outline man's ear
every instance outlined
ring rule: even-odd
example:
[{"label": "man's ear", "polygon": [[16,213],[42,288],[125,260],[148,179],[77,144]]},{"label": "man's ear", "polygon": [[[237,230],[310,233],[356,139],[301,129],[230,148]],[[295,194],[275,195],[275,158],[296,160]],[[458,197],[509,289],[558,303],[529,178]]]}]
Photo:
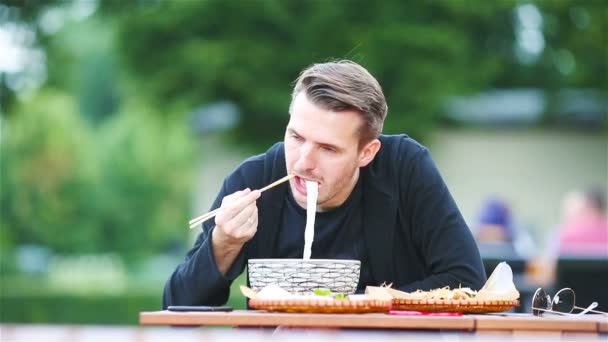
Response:
[{"label": "man's ear", "polygon": [[359,153],[359,167],[364,167],[368,165],[372,161],[379,150],[381,146],[379,139],[374,139],[368,143],[363,147]]}]

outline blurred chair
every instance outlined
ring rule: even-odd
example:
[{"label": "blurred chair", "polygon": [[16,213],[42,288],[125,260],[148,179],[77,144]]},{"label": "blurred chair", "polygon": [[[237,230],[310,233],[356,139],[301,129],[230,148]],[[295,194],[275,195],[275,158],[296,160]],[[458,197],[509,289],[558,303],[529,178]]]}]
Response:
[{"label": "blurred chair", "polygon": [[598,310],[604,311],[608,311],[608,258],[602,257],[586,257],[560,256],[557,262],[555,289],[556,290],[566,287],[572,288],[575,293],[576,306],[585,307],[595,301],[599,303]]}]

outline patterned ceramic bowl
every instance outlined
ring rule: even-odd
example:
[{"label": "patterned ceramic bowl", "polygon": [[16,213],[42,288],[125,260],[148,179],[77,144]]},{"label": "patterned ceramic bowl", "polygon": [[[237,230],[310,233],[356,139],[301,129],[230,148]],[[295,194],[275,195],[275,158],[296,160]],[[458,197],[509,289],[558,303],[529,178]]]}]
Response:
[{"label": "patterned ceramic bowl", "polygon": [[360,275],[360,260],[322,259],[312,259],[308,260],[298,259],[250,259],[248,262],[248,270],[250,286],[254,291],[259,291],[266,286],[271,284],[275,284],[292,293],[298,293],[309,292],[317,288],[327,288],[334,292],[340,292],[346,294],[353,294],[356,290]]}]

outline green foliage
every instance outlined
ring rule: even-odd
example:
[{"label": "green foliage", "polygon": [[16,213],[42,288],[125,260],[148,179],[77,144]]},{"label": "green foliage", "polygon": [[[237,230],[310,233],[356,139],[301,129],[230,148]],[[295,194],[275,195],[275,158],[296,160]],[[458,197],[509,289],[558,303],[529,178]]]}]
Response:
[{"label": "green foliage", "polygon": [[[416,7],[400,2],[393,3],[358,1],[324,1],[302,2],[276,1],[205,1],[201,2],[170,2],[152,6],[140,6],[129,13],[121,23],[118,38],[124,61],[146,91],[155,99],[164,99],[158,105],[173,109],[176,102],[189,104],[187,108],[219,98],[227,98],[238,103],[245,113],[235,136],[242,140],[266,145],[281,138],[286,121],[292,83],[300,70],[311,63],[342,58],[355,59],[377,76],[385,91],[390,110],[385,132],[406,132],[421,139],[436,120],[441,98],[457,89],[476,88],[492,76],[499,62],[475,48],[480,44],[471,33],[492,26],[492,16],[503,11],[504,6],[480,6],[486,10],[468,11],[450,2],[432,2]],[[481,57],[488,59],[480,64]]]},{"label": "green foliage", "polygon": [[73,98],[59,92],[47,91],[20,107],[17,114],[3,122],[1,163],[2,213],[0,220],[3,227],[0,240],[6,248],[23,242],[44,245],[59,253],[80,253],[117,252],[128,259],[174,248],[188,235],[184,223],[188,220],[194,150],[193,142],[185,126],[180,121],[167,121],[160,116],[132,103],[124,106],[122,111],[94,129],[79,115]]},{"label": "green foliage", "polygon": [[[130,263],[150,254],[169,250],[186,240],[195,156],[194,144],[185,125],[187,114],[201,105],[221,100],[233,100],[241,109],[243,118],[230,137],[259,151],[282,138],[293,82],[304,67],[316,62],[345,58],[360,62],[378,78],[388,99],[389,114],[384,131],[388,133],[407,133],[422,141],[438,122],[444,97],[494,88],[536,87],[552,91],[565,87],[606,88],[607,60],[605,1],[530,1],[542,12],[545,49],[534,64],[522,64],[515,58],[515,9],[521,1],[387,1],[339,0],[334,1],[234,0],[176,1],[100,1],[98,13],[82,21],[67,20],[63,29],[49,36],[42,33],[37,21],[52,6],[67,8],[72,2],[5,0],[20,13],[7,19],[28,24],[37,34],[37,43],[46,53],[48,80],[36,96],[19,101],[0,74],[0,266],[2,273],[16,271],[14,246],[26,243],[43,245],[60,254],[116,252]],[[37,294],[1,295],[0,304],[4,322],[64,322],[135,323],[138,311],[159,309],[161,293],[82,297],[42,292]],[[238,308],[245,304],[237,286],[245,281],[243,276],[233,285],[229,304]]]},{"label": "green foliage", "polygon": [[91,295],[83,296],[48,294],[39,294],[16,296],[0,296],[0,307],[4,308],[0,313],[0,320],[4,323],[40,323],[71,324],[138,324],[139,311],[159,311],[161,303],[158,295],[148,294],[128,293],[130,294],[112,296],[104,295]]},{"label": "green foliage", "polygon": [[48,71],[48,79],[46,85],[54,88],[58,88],[76,95],[79,106],[79,113],[94,123],[100,123],[119,109],[120,102],[125,94],[121,87],[120,70],[115,58],[114,47],[115,26],[110,18],[99,18],[94,16],[85,21],[73,22],[67,21],[65,28],[54,34],[47,44],[48,65],[52,66]]},{"label": "green foliage", "polygon": [[[162,286],[149,284],[143,286],[131,287],[126,291],[118,294],[98,293],[71,293],[64,291],[57,291],[45,286],[42,279],[18,276],[3,279],[3,290],[0,295],[0,322],[7,323],[45,323],[68,324],[138,324],[139,311],[161,311]],[[231,296],[226,304],[236,309],[246,309],[245,300],[238,287],[245,284],[246,280],[245,273],[234,281],[231,290]]]},{"label": "green foliage", "polygon": [[95,176],[89,162],[90,157],[87,150],[92,144],[90,131],[75,114],[73,103],[67,95],[50,92],[46,92],[24,106],[19,114],[4,121],[2,126],[1,183],[2,214],[0,218],[4,243],[15,242],[43,243],[53,241],[52,245],[59,250],[65,250],[67,246],[81,244],[80,249],[89,250],[93,241],[85,235],[90,234],[85,217],[90,217],[93,201],[89,200]]},{"label": "green foliage", "polygon": [[227,305],[232,307],[235,309],[246,309],[246,299],[241,292],[240,287],[242,285],[246,285],[246,274],[245,272],[234,280],[231,286],[229,299],[228,300]]},{"label": "green foliage", "polygon": [[[558,87],[601,87],[605,82],[607,56],[601,33],[606,31],[601,1],[539,1],[535,3],[543,16],[543,29],[547,45],[539,60],[533,65],[520,64],[515,55],[516,33],[515,10],[520,1],[483,2],[455,1],[431,1],[412,3],[400,1],[211,1],[163,1],[152,6],[131,6],[128,14],[119,19],[118,43],[125,64],[151,99],[175,115],[200,104],[219,99],[233,100],[243,109],[244,117],[234,135],[238,140],[266,145],[282,137],[290,96],[291,84],[300,70],[311,63],[342,58],[352,59],[366,66],[382,83],[389,105],[389,114],[385,127],[387,133],[407,133],[422,140],[438,121],[445,97],[497,87],[536,87],[550,89]],[[578,64],[573,73],[563,76],[556,66],[561,55],[572,55]],[[120,13],[115,6],[102,7],[107,15]],[[576,24],[588,20],[586,28]]]},{"label": "green foliage", "polygon": [[[82,296],[51,294],[38,294],[14,296],[0,295],[0,307],[9,309],[0,310],[0,320],[4,323],[88,324],[122,324],[137,325],[139,321],[139,313],[143,311],[156,311],[161,310],[161,299],[159,294],[129,293],[115,296],[105,295],[92,295]],[[230,301],[226,304],[236,309],[244,309],[244,298],[240,297],[233,301]]]},{"label": "green foliage", "polygon": [[[50,84],[60,85],[79,92],[83,113],[96,119],[112,113],[119,101],[115,63],[121,64],[132,78],[139,98],[160,108],[169,118],[181,117],[202,104],[226,99],[234,101],[241,107],[244,117],[232,135],[241,142],[266,146],[282,137],[290,95],[291,84],[300,70],[311,63],[340,58],[354,59],[368,68],[380,81],[387,95],[390,111],[385,128],[387,133],[405,132],[421,140],[437,123],[444,97],[498,87],[536,87],[552,90],[565,87],[605,88],[605,76],[608,71],[608,50],[605,43],[605,0],[522,1],[426,1],[420,2],[344,0],[332,1],[268,1],[208,0],[204,1],[101,1],[96,15],[61,32],[58,37],[39,36],[48,53]],[[545,48],[537,61],[531,64],[522,63],[516,59],[516,7],[532,3],[540,11]],[[48,7],[48,3],[40,1],[8,1],[19,10],[18,20],[32,24]],[[0,101],[6,109],[13,98],[10,90],[1,83]],[[66,86],[65,81],[73,78],[81,79]],[[58,2],[60,7],[69,7],[69,3]]]}]

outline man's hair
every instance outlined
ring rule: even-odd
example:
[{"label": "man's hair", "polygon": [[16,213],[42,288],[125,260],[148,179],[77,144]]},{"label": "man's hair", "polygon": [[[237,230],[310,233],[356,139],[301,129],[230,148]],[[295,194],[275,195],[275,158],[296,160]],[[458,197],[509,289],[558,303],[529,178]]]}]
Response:
[{"label": "man's hair", "polygon": [[296,81],[292,96],[292,102],[299,93],[303,91],[311,102],[323,109],[337,112],[351,110],[359,112],[363,120],[363,125],[360,129],[359,147],[376,138],[382,133],[383,125],[388,109],[384,95],[378,82],[365,68],[354,62],[346,60],[339,61],[315,64],[303,70]]}]

